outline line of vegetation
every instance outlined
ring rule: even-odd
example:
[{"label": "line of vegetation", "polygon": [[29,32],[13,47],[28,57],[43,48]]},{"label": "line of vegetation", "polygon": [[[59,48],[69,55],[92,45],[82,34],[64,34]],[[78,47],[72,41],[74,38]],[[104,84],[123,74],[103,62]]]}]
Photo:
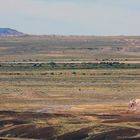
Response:
[{"label": "line of vegetation", "polygon": [[0,68],[1,72],[3,70],[7,71],[12,70],[17,70],[15,71],[20,70],[66,70],[83,69],[140,69],[140,64],[130,64],[115,62],[108,62],[92,63],[59,63],[52,62],[48,63],[23,63],[25,64],[21,63],[14,63],[16,64],[10,63],[6,63],[0,64]]}]

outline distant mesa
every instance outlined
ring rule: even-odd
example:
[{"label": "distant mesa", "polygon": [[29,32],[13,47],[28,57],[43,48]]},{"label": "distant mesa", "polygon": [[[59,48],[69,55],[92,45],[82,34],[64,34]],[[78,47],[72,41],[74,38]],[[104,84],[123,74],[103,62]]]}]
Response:
[{"label": "distant mesa", "polygon": [[16,30],[8,28],[0,28],[0,37],[7,37],[12,36],[10,37],[15,36],[24,36],[25,34]]}]

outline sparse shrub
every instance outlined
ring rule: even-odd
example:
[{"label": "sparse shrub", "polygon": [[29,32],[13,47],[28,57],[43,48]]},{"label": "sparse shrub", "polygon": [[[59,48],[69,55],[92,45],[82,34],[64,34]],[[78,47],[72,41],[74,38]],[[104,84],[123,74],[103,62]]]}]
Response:
[{"label": "sparse shrub", "polygon": [[51,62],[48,64],[52,67],[55,67],[56,65],[56,63],[55,62]]},{"label": "sparse shrub", "polygon": [[54,72],[49,73],[52,75],[54,75]]},{"label": "sparse shrub", "polygon": [[41,73],[41,75],[47,75],[49,73]]},{"label": "sparse shrub", "polygon": [[72,72],[73,75],[74,73],[74,75],[78,73],[74,72]]}]

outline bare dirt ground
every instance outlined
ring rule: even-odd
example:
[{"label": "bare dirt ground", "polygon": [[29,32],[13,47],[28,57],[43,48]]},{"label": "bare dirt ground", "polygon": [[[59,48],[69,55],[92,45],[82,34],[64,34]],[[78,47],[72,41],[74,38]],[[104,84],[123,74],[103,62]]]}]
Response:
[{"label": "bare dirt ground", "polygon": [[[53,139],[64,140],[66,139],[71,140],[76,140],[74,139],[80,140],[85,139],[94,140],[109,139],[107,140],[115,139],[113,140],[124,139],[137,139],[139,138],[140,130],[140,124],[139,119],[140,121],[140,117],[139,115],[127,114],[120,115],[110,114],[97,114],[73,113],[75,112],[69,113],[64,112],[52,113],[42,113],[28,112],[24,112],[0,111],[0,117],[2,117],[5,119],[1,119],[0,124],[0,136],[6,139],[10,139],[18,137],[19,139],[21,138],[34,139],[40,139],[55,140]],[[74,128],[76,124],[77,128]]]},{"label": "bare dirt ground", "polygon": [[[140,115],[135,113],[128,112],[128,104],[131,99],[139,98],[140,84],[139,70],[131,69],[133,70],[62,70],[52,71],[54,70],[46,71],[30,71],[0,72],[0,139],[17,140],[23,139],[48,140],[101,140],[105,139],[110,140],[134,140],[140,138]],[[74,71],[77,74],[73,74]]]}]

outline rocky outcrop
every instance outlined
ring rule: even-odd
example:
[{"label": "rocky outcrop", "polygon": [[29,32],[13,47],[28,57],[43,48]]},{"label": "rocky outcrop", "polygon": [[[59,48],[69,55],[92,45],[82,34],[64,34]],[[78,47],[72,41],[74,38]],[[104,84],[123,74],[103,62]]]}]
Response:
[{"label": "rocky outcrop", "polygon": [[128,112],[131,113],[140,113],[140,99],[134,99],[130,101],[128,107]]}]

